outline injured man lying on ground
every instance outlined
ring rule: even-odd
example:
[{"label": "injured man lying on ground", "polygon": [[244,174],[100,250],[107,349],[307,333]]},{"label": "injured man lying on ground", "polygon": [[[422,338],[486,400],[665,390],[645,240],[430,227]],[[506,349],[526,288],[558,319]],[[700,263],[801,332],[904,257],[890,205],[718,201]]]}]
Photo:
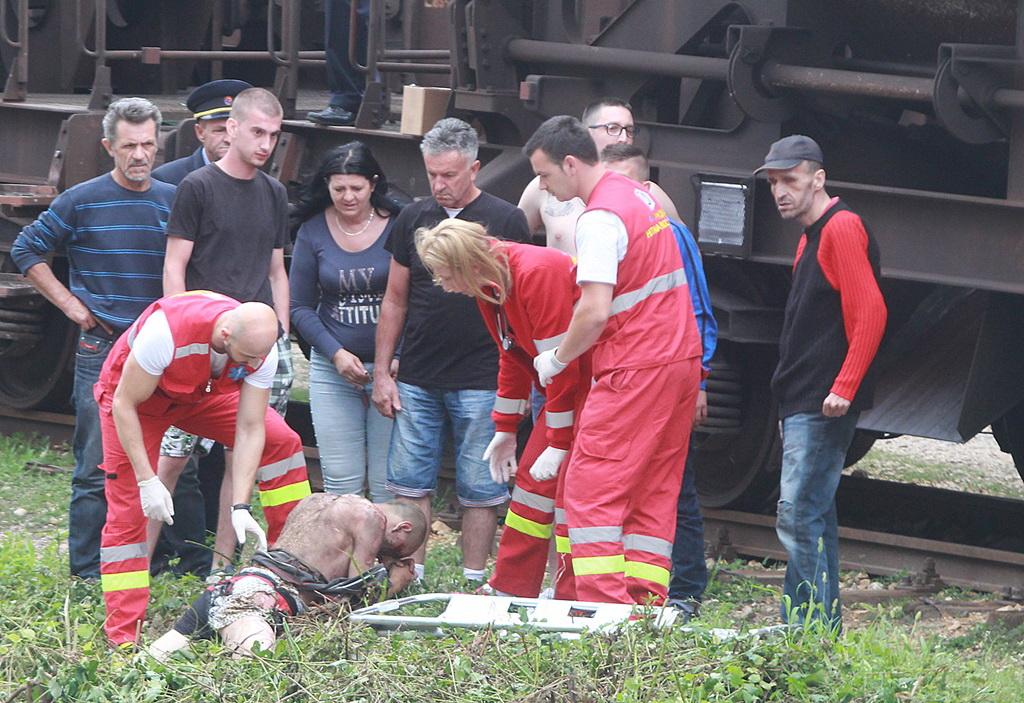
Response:
[{"label": "injured man lying on ground", "polygon": [[314,494],[303,498],[289,515],[278,539],[267,552],[257,551],[248,566],[208,587],[171,629],[149,647],[150,654],[161,659],[188,645],[189,638],[208,638],[217,633],[227,647],[245,655],[257,645],[268,650],[276,642],[277,630],[285,616],[301,614],[308,607],[334,600],[357,599],[386,585],[389,597],[411,583],[414,573],[410,556],[424,542],[427,526],[423,515],[416,507],[402,503],[375,504],[355,495]]}]

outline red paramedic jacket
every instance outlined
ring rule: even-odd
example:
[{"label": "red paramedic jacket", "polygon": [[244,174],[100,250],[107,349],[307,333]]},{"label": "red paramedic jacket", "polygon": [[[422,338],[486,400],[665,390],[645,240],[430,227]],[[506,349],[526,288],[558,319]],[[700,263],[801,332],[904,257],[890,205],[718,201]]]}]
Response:
[{"label": "red paramedic jacket", "polygon": [[[532,359],[540,353],[558,346],[568,328],[579,292],[575,284],[575,268],[572,258],[559,250],[518,243],[502,243],[508,257],[512,284],[505,302],[501,307],[477,298],[485,325],[499,347],[498,390],[492,417],[498,432],[515,432],[521,419],[530,409],[530,393],[532,386],[539,385]],[[548,445],[560,449],[569,449],[572,442],[578,386],[581,380],[590,385],[588,359],[580,359],[569,364],[544,390]],[[581,379],[581,369],[587,370],[586,379]]]},{"label": "red paramedic jacket", "polygon": [[207,393],[238,393],[244,378],[256,370],[246,365],[229,360],[218,378],[211,378],[210,344],[214,325],[220,315],[238,307],[242,303],[224,295],[208,291],[190,291],[163,298],[151,304],[114,345],[103,367],[96,388],[96,397],[98,401],[106,395],[111,399],[121,378],[123,368],[135,338],[142,326],[151,315],[159,310],[164,312],[174,341],[175,353],[172,362],[164,371],[152,396],[140,405],[140,411],[148,415],[157,415],[172,405],[196,403]]},{"label": "red paramedic jacket", "polygon": [[[617,282],[614,286],[610,317],[601,335],[592,348],[594,377],[599,377],[612,370],[648,368],[701,356],[702,348],[680,253],[667,215],[642,185],[619,174],[608,172],[596,185],[587,202],[587,211],[604,210],[611,212],[623,221],[628,235],[627,252],[618,266]],[[577,231],[577,238],[586,237],[586,229]]]}]

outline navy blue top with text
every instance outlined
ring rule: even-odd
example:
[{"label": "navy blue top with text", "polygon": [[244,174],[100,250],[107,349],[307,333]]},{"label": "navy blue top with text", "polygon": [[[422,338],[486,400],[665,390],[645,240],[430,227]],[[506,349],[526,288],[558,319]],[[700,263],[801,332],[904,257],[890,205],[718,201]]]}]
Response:
[{"label": "navy blue top with text", "polygon": [[70,263],[69,290],[98,318],[120,331],[128,327],[150,303],[162,296],[162,271],[166,244],[165,229],[176,190],[174,186],[152,179],[148,191],[139,192],[122,188],[108,173],[72,187],[59,195],[37,220],[23,229],[12,246],[10,257],[23,273],[46,258],[52,252],[65,250]]},{"label": "navy blue top with text", "polygon": [[294,247],[289,274],[291,321],[302,337],[329,360],[340,348],[344,348],[364,362],[373,362],[375,350],[374,340],[382,301],[386,289],[391,257],[384,247],[394,221],[393,217],[377,240],[363,251],[347,252],[336,243],[329,230],[324,213],[313,216],[300,227]]}]

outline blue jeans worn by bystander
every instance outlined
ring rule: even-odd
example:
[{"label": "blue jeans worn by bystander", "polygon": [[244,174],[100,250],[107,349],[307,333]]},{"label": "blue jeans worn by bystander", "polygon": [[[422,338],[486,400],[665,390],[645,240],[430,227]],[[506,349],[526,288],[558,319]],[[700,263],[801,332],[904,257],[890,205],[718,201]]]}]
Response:
[{"label": "blue jeans worn by bystander", "polygon": [[815,412],[795,414],[782,419],[783,455],[776,532],[788,555],[781,610],[783,621],[799,624],[806,618],[823,619],[828,626],[841,627],[841,607],[839,596],[838,526],[835,497],[846,454],[856,429],[859,413],[851,413],[834,419]]},{"label": "blue jeans worn by bystander", "polygon": [[373,363],[363,363],[372,380],[358,389],[339,374],[334,365],[324,355],[313,349],[310,356],[309,379],[310,405],[323,475],[325,492],[339,494],[357,494],[362,496],[367,485],[373,503],[389,502],[393,496],[386,488],[388,451],[390,447],[393,421],[380,414],[370,401],[372,394]]},{"label": "blue jeans worn by bystander", "polygon": [[73,445],[75,465],[72,477],[69,513],[68,539],[70,570],[72,574],[84,578],[99,578],[100,535],[106,519],[105,476],[99,465],[103,460],[102,439],[97,405],[93,395],[93,389],[113,343],[110,339],[81,332],[76,353],[72,399],[76,415]]},{"label": "blue jeans worn by bystander", "polygon": [[688,455],[677,506],[676,529],[672,552],[672,572],[668,593],[669,601],[677,601],[693,615],[696,609],[695,604],[701,601],[708,579],[704,548],[704,525],[695,480],[692,453]]},{"label": "blue jeans worn by bystander", "polygon": [[508,486],[492,481],[488,463],[481,458],[496,430],[490,416],[496,393],[491,390],[456,390],[430,389],[397,382],[402,410],[397,413],[388,464],[388,489],[396,495],[411,498],[420,498],[431,494],[436,487],[446,426],[452,427],[456,457],[456,493],[461,506],[472,508],[499,506],[509,499]]}]

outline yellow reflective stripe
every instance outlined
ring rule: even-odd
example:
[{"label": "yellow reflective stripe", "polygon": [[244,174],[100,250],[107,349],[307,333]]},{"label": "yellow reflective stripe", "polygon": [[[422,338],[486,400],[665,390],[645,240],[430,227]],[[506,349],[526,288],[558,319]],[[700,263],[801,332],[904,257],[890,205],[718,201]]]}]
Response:
[{"label": "yellow reflective stripe", "polygon": [[259,491],[259,497],[261,505],[265,508],[300,500],[312,493],[308,481],[303,481],[298,483],[293,484],[274,489]]},{"label": "yellow reflective stripe", "polygon": [[556,550],[558,553],[569,554],[571,553],[571,544],[569,538],[567,537],[556,535],[555,538]]},{"label": "yellow reflective stripe", "polygon": [[[624,570],[627,578],[637,578],[646,580],[667,587],[670,581],[670,572],[664,568],[651,564],[640,562],[630,561],[626,561]],[[575,559],[574,561],[574,571],[575,569]]]},{"label": "yellow reflective stripe", "polygon": [[101,574],[101,590],[104,592],[110,592],[135,589],[140,588],[147,588],[150,583],[149,573],[147,569],[139,571],[107,574]]},{"label": "yellow reflective stripe", "polygon": [[572,561],[574,575],[578,576],[608,574],[623,573],[625,569],[625,557],[621,554],[610,556],[582,557],[574,557]]},{"label": "yellow reflective stripe", "polygon": [[552,536],[553,530],[553,524],[550,523],[546,524],[534,521],[521,516],[510,510],[506,513],[505,525],[527,535],[543,539],[548,539]]}]

